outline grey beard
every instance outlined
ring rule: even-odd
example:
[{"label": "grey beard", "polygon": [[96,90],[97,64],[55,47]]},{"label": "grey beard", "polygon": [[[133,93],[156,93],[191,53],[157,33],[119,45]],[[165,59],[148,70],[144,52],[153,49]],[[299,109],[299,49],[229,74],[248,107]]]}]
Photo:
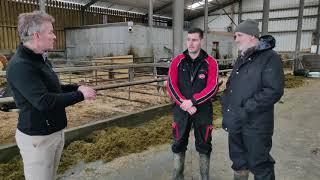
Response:
[{"label": "grey beard", "polygon": [[245,54],[247,50],[252,48],[257,46],[255,45],[253,46],[247,47],[241,50],[239,50],[240,54],[243,55]]}]

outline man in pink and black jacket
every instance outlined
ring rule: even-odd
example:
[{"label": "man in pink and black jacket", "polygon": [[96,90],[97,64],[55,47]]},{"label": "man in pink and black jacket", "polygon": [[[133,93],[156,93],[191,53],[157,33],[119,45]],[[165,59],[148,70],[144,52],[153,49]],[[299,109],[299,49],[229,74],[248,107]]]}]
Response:
[{"label": "man in pink and black jacket", "polygon": [[203,41],[203,30],[195,28],[188,31],[187,40],[187,50],[175,57],[172,61],[169,69],[168,78],[167,89],[171,97],[175,103],[173,114],[174,118],[173,126],[173,136],[174,140],[172,146],[172,150],[174,154],[174,164],[173,179],[183,179],[185,152],[187,149],[189,133],[193,126],[196,141],[195,143],[196,149],[199,153],[200,157],[200,172],[202,179],[209,179],[209,173],[210,155],[212,150],[211,137],[211,132],[213,128],[212,124],[213,120],[213,111],[211,98],[218,92],[218,65],[215,59],[207,54],[204,50],[201,49],[201,44]]}]

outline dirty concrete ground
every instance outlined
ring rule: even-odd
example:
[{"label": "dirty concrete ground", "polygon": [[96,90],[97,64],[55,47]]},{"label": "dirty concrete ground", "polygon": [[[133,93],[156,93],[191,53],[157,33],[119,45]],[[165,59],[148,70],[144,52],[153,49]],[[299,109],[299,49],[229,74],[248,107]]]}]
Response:
[{"label": "dirty concrete ground", "polygon": [[[320,103],[319,88],[320,90],[320,79],[309,81],[307,85],[296,89],[286,89],[285,95],[277,105],[275,109],[275,130],[273,138],[273,148],[271,153],[276,161],[275,172],[276,170],[276,179],[281,180],[317,180],[320,176],[320,120],[319,122],[320,113],[319,109]],[[170,179],[172,168],[172,154],[170,150],[170,145],[166,144],[152,148],[144,152],[123,157],[114,160],[106,164],[101,161],[86,164],[82,163],[75,166],[60,176],[60,180],[78,180],[93,179],[102,180],[106,179],[111,180],[115,179],[128,180],[145,180],[149,179],[160,180]],[[227,133],[221,129],[219,129],[213,132],[213,151],[211,156],[210,175],[210,179],[215,180],[227,180],[232,179],[232,170],[230,169],[231,163],[228,156]],[[198,154],[195,150],[194,145],[194,137],[191,132],[188,150],[186,155],[185,180],[195,180],[199,179]],[[254,177],[250,175],[250,180]]]}]

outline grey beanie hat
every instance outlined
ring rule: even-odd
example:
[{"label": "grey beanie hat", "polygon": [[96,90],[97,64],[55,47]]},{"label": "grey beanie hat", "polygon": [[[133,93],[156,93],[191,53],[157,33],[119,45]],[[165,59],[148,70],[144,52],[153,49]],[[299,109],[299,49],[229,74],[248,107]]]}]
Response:
[{"label": "grey beanie hat", "polygon": [[254,36],[258,38],[259,38],[260,34],[258,26],[259,25],[257,21],[250,19],[248,19],[242,22],[236,27],[234,32],[239,32]]}]

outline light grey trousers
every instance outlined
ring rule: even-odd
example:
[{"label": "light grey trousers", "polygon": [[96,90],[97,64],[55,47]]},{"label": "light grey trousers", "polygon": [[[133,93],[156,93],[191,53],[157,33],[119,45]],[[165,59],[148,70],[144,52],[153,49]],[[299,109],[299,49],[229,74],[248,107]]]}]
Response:
[{"label": "light grey trousers", "polygon": [[64,130],[53,133],[49,135],[37,136],[31,136],[23,133],[17,129],[15,137],[16,138],[16,142],[20,150],[20,153],[22,157],[23,161],[25,180],[54,180],[56,177],[56,173],[58,168],[61,155],[63,150],[64,144]]}]

